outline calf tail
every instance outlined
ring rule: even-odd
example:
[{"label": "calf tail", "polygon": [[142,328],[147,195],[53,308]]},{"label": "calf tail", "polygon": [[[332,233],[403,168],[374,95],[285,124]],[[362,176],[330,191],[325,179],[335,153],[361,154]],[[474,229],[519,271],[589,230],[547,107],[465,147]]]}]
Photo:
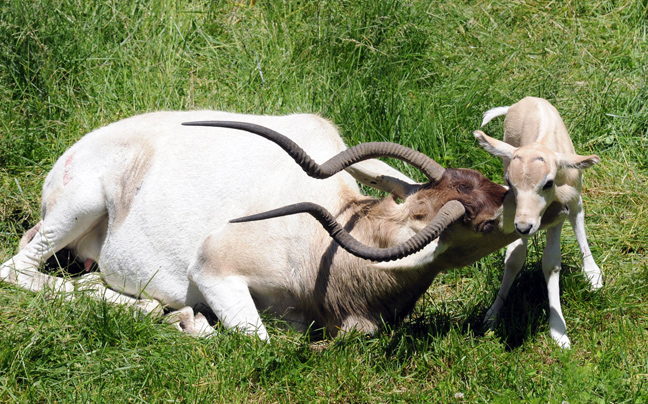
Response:
[{"label": "calf tail", "polygon": [[499,116],[506,115],[510,107],[506,106],[504,107],[498,107],[491,109],[487,111],[483,114],[483,119],[480,127],[484,126],[494,118]]}]

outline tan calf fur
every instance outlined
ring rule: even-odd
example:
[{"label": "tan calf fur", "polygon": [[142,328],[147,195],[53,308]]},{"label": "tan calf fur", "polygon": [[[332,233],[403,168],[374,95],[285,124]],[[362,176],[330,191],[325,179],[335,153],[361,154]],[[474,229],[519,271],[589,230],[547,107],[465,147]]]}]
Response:
[{"label": "tan calf fur", "polygon": [[[601,272],[593,259],[587,241],[584,228],[584,216],[580,194],[582,186],[582,170],[600,162],[600,158],[596,155],[582,156],[576,153],[566,128],[556,108],[543,98],[527,97],[509,107],[500,107],[489,110],[484,115],[482,127],[497,116],[505,115],[503,142],[490,137],[480,130],[475,131],[474,135],[483,147],[492,154],[503,159],[504,167],[504,178],[515,198],[514,228],[521,238],[509,245],[506,255],[505,273],[497,299],[487,314],[486,321],[490,326],[495,322],[512,283],[522,267],[526,253],[527,239],[539,230],[542,216],[553,203],[566,207],[569,213],[568,217],[573,228],[583,256],[583,270],[587,275],[593,289],[602,287]],[[560,268],[560,234],[562,225],[562,220],[547,229],[547,242],[543,257],[543,268],[548,287],[551,312],[550,317],[551,335],[563,347],[570,347],[570,342],[566,334],[566,327],[559,301],[558,275]]]}]

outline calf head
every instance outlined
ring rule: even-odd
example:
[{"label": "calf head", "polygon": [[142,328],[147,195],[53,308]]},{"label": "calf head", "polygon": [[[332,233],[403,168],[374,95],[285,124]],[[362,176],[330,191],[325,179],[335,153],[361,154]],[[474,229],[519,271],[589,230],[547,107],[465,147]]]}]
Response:
[{"label": "calf head", "polygon": [[583,156],[575,154],[558,153],[539,143],[533,143],[517,148],[502,141],[497,140],[488,136],[480,130],[474,132],[474,136],[487,151],[494,155],[502,158],[504,163],[504,177],[511,191],[515,195],[516,207],[514,223],[516,232],[522,237],[530,237],[540,228],[542,216],[550,205],[557,200],[556,188],[564,185],[568,179],[567,169],[573,169],[582,170],[600,162],[600,158],[595,155]]}]

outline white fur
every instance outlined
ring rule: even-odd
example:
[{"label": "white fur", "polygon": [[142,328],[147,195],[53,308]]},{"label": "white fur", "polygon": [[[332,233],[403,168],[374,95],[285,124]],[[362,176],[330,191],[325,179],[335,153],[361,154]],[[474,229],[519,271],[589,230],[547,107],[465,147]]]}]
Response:
[{"label": "white fur", "polygon": [[[285,293],[299,293],[299,277],[313,277],[321,255],[330,242],[317,223],[305,214],[250,224],[229,224],[231,219],[298,202],[314,202],[337,214],[354,198],[363,198],[352,176],[343,172],[323,181],[308,177],[283,150],[265,139],[242,131],[218,128],[180,126],[182,122],[212,120],[246,121],[265,126],[287,135],[321,163],[346,148],[335,127],[329,122],[315,115],[257,116],[208,111],[190,112],[158,112],[133,117],[109,125],[87,134],[60,157],[46,178],[42,194],[42,221],[24,236],[19,253],[0,266],[0,279],[34,291],[50,289],[67,293],[71,299],[75,288],[115,303],[137,306],[147,313],[161,313],[159,301],[169,309],[182,310],[173,324],[190,324],[184,329],[201,335],[205,333],[204,319],[189,317],[188,308],[203,304],[210,307],[227,328],[237,328],[266,340],[268,336],[257,310],[257,305],[287,312]],[[38,272],[38,266],[54,253],[63,248],[73,249],[81,262],[98,262],[102,279],[111,289],[96,283],[96,277],[86,277],[75,283]],[[372,186],[406,197],[414,181],[379,160],[369,160],[355,165],[351,171],[362,181],[374,181]],[[309,318],[298,317],[291,320],[309,325]]]},{"label": "white fur", "polygon": [[[496,116],[506,115],[504,126],[504,142],[489,137],[480,131],[475,131],[475,136],[483,147],[492,154],[504,158],[505,176],[516,199],[515,227],[522,237],[530,237],[539,229],[542,215],[551,203],[558,202],[569,207],[569,219],[576,236],[583,259],[583,270],[594,290],[602,286],[601,271],[592,258],[585,233],[581,194],[581,170],[599,162],[598,156],[576,156],[570,137],[558,112],[548,101],[538,98],[528,97],[509,107],[500,107],[489,110],[484,115],[482,127]],[[548,290],[550,311],[549,320],[551,337],[563,348],[570,348],[570,342],[566,332],[566,325],[559,300],[560,236],[562,225],[562,221],[547,230],[547,241],[543,257],[543,268]],[[526,239],[522,238],[509,245],[506,255],[504,276],[497,298],[487,313],[485,321],[491,327],[498,317],[511,285],[523,265],[526,254]],[[548,181],[556,182],[553,187],[544,188]]]},{"label": "white fur", "polygon": [[482,119],[481,127],[485,126],[486,124],[496,117],[505,115],[508,113],[509,107],[507,106],[505,107],[497,107],[490,110],[489,110],[483,114],[483,121]]}]

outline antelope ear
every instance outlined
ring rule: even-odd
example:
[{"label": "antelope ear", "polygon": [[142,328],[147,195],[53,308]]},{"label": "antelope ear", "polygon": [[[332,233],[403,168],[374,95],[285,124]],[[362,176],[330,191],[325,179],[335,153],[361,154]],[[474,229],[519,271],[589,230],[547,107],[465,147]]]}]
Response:
[{"label": "antelope ear", "polygon": [[506,160],[510,160],[512,158],[512,154],[515,152],[516,148],[502,141],[487,136],[484,132],[480,130],[476,130],[473,134],[483,148],[493,155],[499,157]]},{"label": "antelope ear", "polygon": [[394,168],[379,160],[375,159],[371,159],[354,164],[344,169],[350,174],[359,182],[364,185],[390,193],[395,195],[403,200],[418,190],[419,186],[415,181]]},{"label": "antelope ear", "polygon": [[570,168],[585,169],[590,167],[600,162],[599,156],[595,155],[583,156],[575,154],[567,154],[557,153],[558,157],[557,164],[561,167]]}]

